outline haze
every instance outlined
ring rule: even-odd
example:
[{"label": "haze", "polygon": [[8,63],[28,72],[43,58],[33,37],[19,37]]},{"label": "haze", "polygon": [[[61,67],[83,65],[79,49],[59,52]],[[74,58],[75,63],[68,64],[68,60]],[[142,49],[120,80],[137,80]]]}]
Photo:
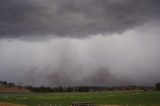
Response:
[{"label": "haze", "polygon": [[1,0],[0,3],[0,80],[18,83],[25,85],[42,86],[42,85],[49,86],[78,86],[82,85],[93,86],[103,86],[138,85],[151,86],[160,81],[160,37],[160,0],[26,0]]}]

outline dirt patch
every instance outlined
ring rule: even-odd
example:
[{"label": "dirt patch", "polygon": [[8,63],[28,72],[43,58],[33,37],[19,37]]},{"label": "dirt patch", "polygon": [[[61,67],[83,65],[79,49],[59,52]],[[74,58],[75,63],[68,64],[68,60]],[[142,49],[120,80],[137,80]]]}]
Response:
[{"label": "dirt patch", "polygon": [[29,91],[29,90],[25,88],[13,87],[0,87],[0,93],[31,93],[31,91]]},{"label": "dirt patch", "polygon": [[28,105],[24,105],[14,104],[2,102],[0,102],[0,106],[26,106]]}]

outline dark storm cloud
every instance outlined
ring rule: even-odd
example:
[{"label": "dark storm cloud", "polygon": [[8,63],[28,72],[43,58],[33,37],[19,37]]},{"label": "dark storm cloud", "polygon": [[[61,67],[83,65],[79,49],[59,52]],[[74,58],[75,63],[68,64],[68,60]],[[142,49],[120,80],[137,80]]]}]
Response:
[{"label": "dark storm cloud", "polygon": [[0,38],[30,38],[42,37],[44,38],[52,35],[57,36],[81,37],[83,37],[90,35],[109,33],[120,33],[127,30],[135,27],[141,25],[146,22],[158,19],[160,15],[160,0],[0,0]]},{"label": "dark storm cloud", "polygon": [[[26,85],[31,85],[38,86],[42,85],[53,86],[65,86],[88,85],[97,85],[101,86],[104,85],[108,86],[119,85],[149,85],[153,86],[156,82],[160,81],[160,64],[160,43],[160,35],[159,37],[160,29],[160,0],[0,0],[0,80],[4,80],[17,83],[21,82]],[[48,39],[55,36],[59,37],[54,39]],[[87,37],[86,39],[76,39],[79,38],[84,38]],[[102,36],[106,34],[111,36]],[[38,42],[34,41],[38,39]]]}]

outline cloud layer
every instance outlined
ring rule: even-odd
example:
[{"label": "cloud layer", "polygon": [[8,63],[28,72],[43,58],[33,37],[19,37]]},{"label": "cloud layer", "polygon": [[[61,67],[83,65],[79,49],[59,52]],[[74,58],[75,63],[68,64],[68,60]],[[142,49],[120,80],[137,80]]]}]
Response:
[{"label": "cloud layer", "polygon": [[0,40],[0,80],[5,80],[18,83],[20,82],[24,85],[30,85],[39,86],[43,85],[52,86],[65,86],[88,85],[108,86],[129,85],[143,85],[152,86],[156,83],[160,81],[160,55],[159,57],[160,51],[160,38],[159,34],[160,32],[160,28],[159,24],[152,23],[154,24],[148,24],[142,27],[137,28],[133,30],[129,30],[124,33],[120,36],[119,34],[114,34],[111,36],[105,36],[99,35],[95,36],[85,39],[77,39],[65,38],[51,39],[48,41],[30,42],[18,40]]},{"label": "cloud layer", "polygon": [[121,33],[129,29],[135,28],[136,26],[140,26],[149,21],[155,20],[159,20],[160,16],[159,12],[160,10],[160,1],[158,0],[100,0],[45,0],[0,0],[0,38],[29,38],[34,39],[43,38],[47,38],[51,36],[58,36],[62,37],[64,36],[78,38],[82,38],[88,36],[99,34],[114,33]]},{"label": "cloud layer", "polygon": [[[160,29],[160,0],[0,0],[0,80],[5,80],[18,83],[21,82],[22,84],[40,86],[40,85],[57,86],[95,85],[103,86],[124,85],[153,85],[160,80],[160,45],[160,35],[159,37]],[[80,38],[86,38],[84,39],[78,39]]]}]

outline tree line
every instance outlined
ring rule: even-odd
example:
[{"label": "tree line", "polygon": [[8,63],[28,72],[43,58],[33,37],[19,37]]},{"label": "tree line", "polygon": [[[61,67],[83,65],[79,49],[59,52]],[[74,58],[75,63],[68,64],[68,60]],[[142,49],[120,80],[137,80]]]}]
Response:
[{"label": "tree line", "polygon": [[142,90],[146,91],[151,90],[156,90],[160,91],[160,82],[155,84],[155,87],[145,87],[141,86],[143,87],[137,86],[127,86],[111,87],[104,87],[90,86],[86,86],[70,87],[61,87],[63,86],[55,87],[50,87],[42,86],[38,87],[30,86],[25,86],[17,85],[14,83],[9,82],[5,81],[0,81],[0,86],[7,87],[15,87],[24,88],[28,89],[33,92],[87,92],[94,91],[92,92],[97,91],[101,91],[108,90],[106,91],[122,90]]},{"label": "tree line", "polygon": [[62,86],[51,88],[52,87],[47,87],[43,86],[39,87],[27,86],[26,88],[33,92],[89,92],[89,88],[85,86],[75,87],[60,87]]},{"label": "tree line", "polygon": [[15,87],[16,86],[15,83],[13,83],[5,81],[0,81],[0,86],[7,87]]}]

